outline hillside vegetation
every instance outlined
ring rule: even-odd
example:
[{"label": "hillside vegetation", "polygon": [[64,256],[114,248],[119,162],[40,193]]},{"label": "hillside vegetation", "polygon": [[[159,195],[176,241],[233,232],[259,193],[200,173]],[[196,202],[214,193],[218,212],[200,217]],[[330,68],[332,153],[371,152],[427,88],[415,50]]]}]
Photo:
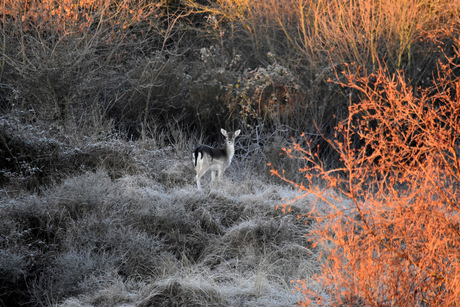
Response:
[{"label": "hillside vegetation", "polygon": [[[274,208],[286,197],[294,197],[293,189],[267,182],[259,175],[244,170],[244,166],[238,161],[233,165],[224,184],[197,191],[188,145],[182,151],[177,147],[158,147],[152,142],[129,142],[113,139],[100,142],[90,141],[79,149],[50,137],[45,131],[22,124],[20,132],[12,127],[3,127],[14,134],[16,142],[24,141],[37,152],[53,151],[53,161],[47,161],[49,167],[67,166],[56,171],[60,176],[59,182],[48,182],[49,188],[41,188],[34,193],[23,192],[32,179],[34,170],[23,170],[22,186],[10,187],[1,190],[0,221],[0,255],[0,301],[3,306],[238,306],[269,306],[292,305],[300,299],[299,293],[293,295],[290,281],[311,275],[316,269],[316,262],[304,236],[306,218],[297,219],[296,214],[306,213],[308,206],[299,206],[292,214],[286,215]],[[75,174],[61,175],[78,162],[88,168]],[[3,118],[2,125],[18,125]]]},{"label": "hillside vegetation", "polygon": [[[102,1],[6,0],[1,3],[1,93],[3,111],[20,110],[33,111],[33,115],[63,129],[91,134],[110,127],[135,139],[150,136],[159,130],[169,136],[171,123],[189,132],[198,131],[211,139],[222,126],[238,126],[252,137],[247,141],[269,142],[273,131],[280,130],[288,137],[304,133],[317,134],[315,123],[323,134],[331,137],[338,120],[346,118],[350,92],[328,81],[350,64],[355,64],[372,72],[384,63],[392,73],[401,68],[414,87],[428,85],[438,60],[452,55],[458,33],[458,1],[393,0],[321,1],[285,0],[281,1],[261,0],[172,1],[162,0],[106,0]],[[325,147],[325,157],[332,152]],[[321,143],[321,137],[317,135],[314,140]]]},{"label": "hillside vegetation", "polygon": [[[0,5],[0,226],[0,306],[289,306],[294,304],[341,305],[456,305],[460,299],[458,279],[460,148],[460,2],[456,0],[198,0],[5,0]],[[221,144],[220,128],[243,131],[237,139],[235,158],[223,182],[197,191],[190,153],[198,143]]]}]

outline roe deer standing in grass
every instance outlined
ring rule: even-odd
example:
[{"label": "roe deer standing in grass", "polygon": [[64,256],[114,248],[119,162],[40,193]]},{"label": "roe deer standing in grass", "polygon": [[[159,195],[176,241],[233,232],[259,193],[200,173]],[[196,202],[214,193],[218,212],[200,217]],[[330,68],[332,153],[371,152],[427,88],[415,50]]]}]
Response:
[{"label": "roe deer standing in grass", "polygon": [[222,180],[222,176],[224,171],[230,164],[234,154],[234,146],[235,138],[240,134],[241,130],[238,130],[234,132],[228,132],[221,128],[221,132],[226,138],[226,144],[225,148],[215,148],[205,145],[198,146],[193,153],[193,157],[196,173],[196,180],[198,188],[201,190],[200,179],[209,169],[211,172],[211,180],[213,182],[217,171],[219,180]]}]

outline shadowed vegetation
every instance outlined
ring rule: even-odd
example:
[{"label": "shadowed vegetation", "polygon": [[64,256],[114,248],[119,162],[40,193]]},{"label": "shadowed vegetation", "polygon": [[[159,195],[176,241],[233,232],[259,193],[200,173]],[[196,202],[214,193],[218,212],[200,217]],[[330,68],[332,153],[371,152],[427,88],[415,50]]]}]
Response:
[{"label": "shadowed vegetation", "polygon": [[[0,305],[11,306],[151,305],[276,306],[310,302],[316,304],[435,304],[455,302],[458,292],[455,248],[458,244],[458,122],[460,3],[456,0],[313,0],[215,0],[211,1],[125,0],[5,0],[0,2],[0,227]],[[204,191],[196,191],[191,151],[199,144],[219,145],[221,128],[242,131],[235,144],[235,158],[221,187],[203,179]],[[302,192],[303,200],[281,212],[276,207],[297,194],[290,186],[271,177],[268,163]],[[367,267],[374,266],[378,275],[366,274]],[[297,279],[299,292],[291,293]],[[400,296],[410,291],[410,299]]]}]

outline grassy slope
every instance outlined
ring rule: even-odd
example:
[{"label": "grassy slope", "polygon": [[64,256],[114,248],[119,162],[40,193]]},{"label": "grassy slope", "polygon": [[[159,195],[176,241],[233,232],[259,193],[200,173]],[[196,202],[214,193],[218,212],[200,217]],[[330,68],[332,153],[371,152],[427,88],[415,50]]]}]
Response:
[{"label": "grassy slope", "polygon": [[[197,190],[193,181],[194,173],[189,153],[196,142],[189,140],[173,147],[162,147],[152,140],[136,143],[130,143],[106,137],[105,141],[89,140],[76,149],[70,140],[58,143],[57,139],[67,139],[59,135],[54,135],[36,128],[18,125],[15,129],[3,119],[3,133],[13,137],[19,144],[21,139],[32,147],[39,147],[45,157],[50,143],[56,154],[50,165],[61,165],[77,152],[82,164],[94,160],[93,169],[70,170],[64,167],[66,178],[33,192],[23,190],[10,182],[1,189],[0,224],[4,225],[0,230],[0,276],[1,301],[7,305],[27,302],[31,305],[89,306],[289,306],[299,301],[299,293],[292,293],[294,285],[289,281],[310,276],[317,268],[316,256],[305,248],[308,244],[304,236],[308,220],[298,220],[295,215],[307,212],[308,204],[295,205],[292,212],[286,215],[274,208],[286,198],[293,198],[296,192],[288,187],[273,183],[236,159],[227,172],[224,183],[209,188],[209,182],[201,192]],[[32,174],[22,173],[23,182]],[[54,178],[63,177],[58,168]],[[107,163],[110,158],[124,163]],[[27,162],[32,168],[35,160]],[[10,175],[15,181],[19,176]]]}]

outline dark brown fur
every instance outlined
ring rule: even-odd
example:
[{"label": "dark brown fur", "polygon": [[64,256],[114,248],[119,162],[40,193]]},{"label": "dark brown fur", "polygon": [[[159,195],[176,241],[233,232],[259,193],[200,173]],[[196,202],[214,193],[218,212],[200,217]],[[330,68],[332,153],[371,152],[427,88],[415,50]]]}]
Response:
[{"label": "dark brown fur", "polygon": [[194,152],[195,154],[195,166],[197,165],[198,155],[198,153],[201,153],[201,158],[203,158],[204,154],[208,154],[211,158],[211,162],[214,158],[218,158],[227,156],[227,153],[225,148],[223,149],[215,148],[205,145],[201,145],[196,148]]}]

